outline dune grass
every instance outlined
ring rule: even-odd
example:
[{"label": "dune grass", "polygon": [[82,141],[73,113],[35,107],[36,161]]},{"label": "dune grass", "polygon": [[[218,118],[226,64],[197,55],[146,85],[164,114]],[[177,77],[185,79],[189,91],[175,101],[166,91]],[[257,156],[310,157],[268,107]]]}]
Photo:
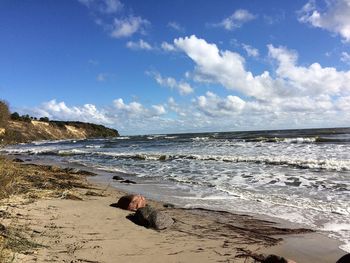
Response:
[{"label": "dune grass", "polygon": [[19,182],[21,175],[20,171],[17,168],[12,161],[10,161],[0,156],[0,200],[9,196],[16,193],[17,188],[16,185]]},{"label": "dune grass", "polygon": [[33,242],[30,235],[26,232],[26,227],[17,223],[16,216],[11,214],[11,206],[17,204],[12,201],[21,196],[22,204],[34,202],[37,199],[49,197],[69,199],[75,198],[78,200],[82,198],[74,195],[74,188],[92,189],[83,177],[93,174],[89,172],[71,169],[62,169],[56,166],[52,166],[29,164],[24,164],[19,162],[15,162],[4,157],[0,156],[0,263],[15,262],[15,255],[41,246],[40,244]]}]

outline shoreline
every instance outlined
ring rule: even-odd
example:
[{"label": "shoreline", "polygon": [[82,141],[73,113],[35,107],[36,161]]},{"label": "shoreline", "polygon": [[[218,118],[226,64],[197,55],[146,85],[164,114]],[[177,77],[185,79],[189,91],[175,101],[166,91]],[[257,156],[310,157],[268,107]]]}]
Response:
[{"label": "shoreline", "polygon": [[[116,258],[124,262],[130,262],[137,260],[144,262],[175,262],[213,262],[221,261],[230,262],[244,262],[252,259],[251,255],[265,253],[272,253],[292,259],[297,262],[334,262],[346,253],[338,248],[338,242],[317,233],[300,234],[310,231],[283,227],[279,223],[263,220],[253,216],[201,209],[163,208],[163,202],[148,200],[150,205],[163,210],[174,218],[176,223],[169,229],[159,232],[136,225],[126,218],[131,212],[109,206],[125,193],[111,186],[93,183],[85,176],[81,175],[79,180],[86,183],[96,195],[86,195],[89,190],[85,188],[74,187],[69,190],[72,194],[71,199],[75,196],[83,200],[74,200],[61,196],[38,198],[29,203],[25,199],[16,204],[14,199],[8,203],[7,209],[12,210],[10,213],[24,215],[17,218],[17,225],[23,225],[28,226],[27,232],[35,242],[46,245],[29,251],[25,254],[18,253],[17,262],[30,262],[34,259],[38,262],[45,262],[49,259],[59,262],[74,259],[78,262],[115,262]],[[15,164],[21,166],[36,166],[40,170],[40,165],[22,164]],[[69,174],[69,169],[64,169],[65,173]],[[311,253],[304,251],[306,246]],[[162,261],[157,261],[156,254]],[[54,168],[59,172],[61,168]]]}]

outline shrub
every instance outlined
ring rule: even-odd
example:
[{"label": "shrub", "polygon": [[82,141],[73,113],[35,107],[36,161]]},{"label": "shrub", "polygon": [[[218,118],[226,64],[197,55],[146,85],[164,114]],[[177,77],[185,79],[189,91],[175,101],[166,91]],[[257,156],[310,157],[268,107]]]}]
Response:
[{"label": "shrub", "polygon": [[39,120],[43,122],[49,122],[50,121],[48,117],[41,117]]},{"label": "shrub", "polygon": [[21,119],[20,115],[16,112],[15,112],[11,114],[11,120],[20,120]]}]

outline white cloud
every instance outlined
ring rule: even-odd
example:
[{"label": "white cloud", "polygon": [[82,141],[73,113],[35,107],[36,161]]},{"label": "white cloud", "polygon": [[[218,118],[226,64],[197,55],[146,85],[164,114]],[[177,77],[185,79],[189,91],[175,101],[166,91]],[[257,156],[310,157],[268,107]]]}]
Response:
[{"label": "white cloud", "polygon": [[274,85],[273,81],[267,71],[260,75],[255,77],[254,78],[253,74],[245,69],[245,59],[237,53],[229,51],[220,51],[215,44],[209,44],[204,39],[200,39],[193,35],[189,37],[175,39],[174,42],[175,46],[180,50],[185,52],[195,63],[195,69],[194,80],[201,81],[218,83],[226,88],[232,90],[236,90],[250,96],[262,99],[269,98],[275,96],[279,89],[278,85]]},{"label": "white cloud", "polygon": [[318,96],[319,94],[336,96],[349,94],[350,90],[350,71],[339,71],[335,68],[329,67],[323,67],[318,63],[314,63],[307,67],[297,66],[297,53],[282,47],[275,47],[272,45],[268,45],[269,53],[270,58],[277,62],[276,77],[272,78],[268,70],[259,75],[254,76],[252,72],[246,70],[244,58],[240,54],[229,51],[220,51],[215,44],[209,44],[204,39],[200,39],[193,35],[191,37],[179,38],[174,40],[175,46],[180,50],[186,53],[195,63],[194,76],[194,81],[216,83],[220,84],[229,90],[235,90],[245,95],[253,97],[260,100],[271,100],[283,97]]},{"label": "white cloud", "polygon": [[315,27],[321,28],[340,35],[346,42],[350,42],[350,0],[337,0],[327,1],[326,10],[323,12],[319,11],[316,6],[316,2],[313,0],[309,0],[302,8],[298,13],[298,20],[303,23],[308,23]]},{"label": "white cloud", "polygon": [[167,106],[170,110],[176,113],[180,116],[183,117],[187,116],[186,110],[185,108],[178,105],[175,101],[173,97],[169,97],[168,99]]},{"label": "white cloud", "polygon": [[307,67],[297,66],[296,64],[298,57],[296,52],[288,50],[283,47],[275,47],[271,45],[268,45],[269,53],[270,57],[274,59],[278,62],[278,66],[276,70],[277,75],[284,80],[285,89],[288,88],[292,88],[296,90],[299,95],[313,95],[315,96],[320,94],[329,95],[340,95],[349,94],[350,90],[349,82],[350,84],[350,71],[337,71],[337,69],[332,67],[323,67],[318,63],[314,63]]},{"label": "white cloud", "polygon": [[350,64],[350,54],[346,52],[342,52],[341,55],[341,61],[345,63]]},{"label": "white cloud", "polygon": [[128,41],[126,45],[127,48],[135,50],[152,50],[153,48],[149,43],[141,39],[138,42]]},{"label": "white cloud", "polygon": [[207,92],[205,96],[201,96],[197,97],[196,102],[197,108],[202,112],[211,117],[216,117],[226,115],[231,115],[239,112],[243,109],[245,105],[245,101],[238,97],[230,95],[225,98],[221,98],[215,94],[211,92]]},{"label": "white cloud", "polygon": [[126,114],[130,117],[145,118],[157,116],[162,115],[166,113],[166,111],[163,105],[152,105],[150,109],[144,107],[141,103],[133,101],[128,104],[124,102],[122,98],[120,98],[113,101],[114,107],[118,110],[117,114],[121,115]]},{"label": "white cloud", "polygon": [[167,42],[162,42],[161,47],[163,50],[169,52],[176,51],[176,50],[175,46]]},{"label": "white cloud", "polygon": [[185,31],[184,27],[183,27],[178,23],[174,21],[170,22],[169,22],[167,26],[175,30],[180,32],[184,32]]},{"label": "white cloud", "polygon": [[154,110],[156,115],[161,115],[166,114],[166,111],[163,105],[152,105],[153,110]]},{"label": "white cloud", "polygon": [[115,18],[111,27],[110,35],[115,38],[129,37],[137,32],[145,33],[145,27],[149,25],[150,24],[148,20],[142,18],[140,17],[130,16],[126,18]]},{"label": "white cloud", "polygon": [[259,55],[259,50],[247,44],[242,44],[243,49],[246,51],[248,56],[253,57],[258,57]]},{"label": "white cloud", "polygon": [[187,95],[193,92],[194,91],[190,84],[186,82],[182,81],[178,82],[178,81],[171,77],[162,77],[160,73],[156,72],[147,72],[147,74],[153,76],[157,83],[162,86],[177,90],[181,95]]},{"label": "white cloud", "polygon": [[257,17],[245,9],[238,9],[230,16],[222,20],[220,23],[214,24],[215,25],[213,26],[222,27],[227,30],[231,30],[235,29],[240,28],[243,24],[255,19]]},{"label": "white cloud", "polygon": [[138,114],[143,112],[144,110],[143,105],[137,102],[132,102],[129,104],[125,104],[123,100],[123,99],[120,98],[113,101],[114,105],[118,110],[122,110],[130,114]]},{"label": "white cloud", "polygon": [[118,0],[77,0],[81,3],[91,9],[96,10],[102,13],[111,14],[118,12],[123,9],[123,4]]},{"label": "white cloud", "polygon": [[82,106],[74,106],[70,107],[65,104],[65,102],[57,102],[56,100],[52,100],[44,103],[41,106],[33,110],[38,116],[45,116],[51,119],[67,120],[91,122],[105,124],[110,124],[111,120],[107,117],[104,111],[98,110],[96,106],[92,104],[85,104]]}]

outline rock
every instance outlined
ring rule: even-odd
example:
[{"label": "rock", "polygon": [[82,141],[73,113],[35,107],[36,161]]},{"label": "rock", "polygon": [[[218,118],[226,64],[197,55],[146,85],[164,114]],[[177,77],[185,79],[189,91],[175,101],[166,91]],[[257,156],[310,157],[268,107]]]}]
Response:
[{"label": "rock", "polygon": [[155,229],[158,230],[162,230],[167,228],[173,225],[174,221],[168,214],[162,211],[159,211],[149,206],[146,206],[146,207],[138,209],[135,214],[134,218],[138,224],[142,225],[146,227],[150,227]]},{"label": "rock", "polygon": [[266,263],[288,263],[288,262],[285,258],[277,256],[278,255],[269,255],[261,262]]},{"label": "rock", "polygon": [[61,170],[64,171],[67,173],[75,174],[80,175],[92,176],[96,176],[98,174],[89,171],[83,170],[77,168],[73,168],[67,167],[69,168],[65,168]]},{"label": "rock", "polygon": [[135,211],[138,209],[146,206],[146,201],[144,197],[140,195],[124,195],[126,196],[122,196],[118,201],[117,206],[118,207],[122,209],[133,211]]},{"label": "rock", "polygon": [[6,231],[6,227],[2,224],[0,222],[0,233],[4,233]]},{"label": "rock", "polygon": [[121,181],[125,179],[117,175],[116,175],[111,178],[114,180]]},{"label": "rock", "polygon": [[175,208],[175,205],[170,203],[166,203],[162,205],[164,206],[162,207],[169,208]]},{"label": "rock", "polygon": [[96,173],[84,170],[79,170],[77,174],[79,175],[92,176],[96,176],[97,174]]},{"label": "rock", "polygon": [[12,160],[14,161],[13,162],[21,163],[24,162],[22,159],[16,158]]},{"label": "rock", "polygon": [[167,228],[174,224],[174,220],[166,213],[161,211],[155,211],[151,213],[149,217],[150,227],[151,227],[158,230],[162,230]]},{"label": "rock", "polygon": [[121,183],[134,184],[135,184],[137,183],[131,180],[125,179],[127,180],[123,180],[119,182]]},{"label": "rock", "polygon": [[151,213],[155,212],[156,210],[150,206],[146,205],[148,206],[146,206],[142,208],[137,209],[136,214],[135,212],[134,218],[137,224],[147,227],[150,227],[149,216],[150,218]]},{"label": "rock", "polygon": [[336,263],[349,263],[350,261],[350,253],[348,254],[347,254],[340,258]]}]

